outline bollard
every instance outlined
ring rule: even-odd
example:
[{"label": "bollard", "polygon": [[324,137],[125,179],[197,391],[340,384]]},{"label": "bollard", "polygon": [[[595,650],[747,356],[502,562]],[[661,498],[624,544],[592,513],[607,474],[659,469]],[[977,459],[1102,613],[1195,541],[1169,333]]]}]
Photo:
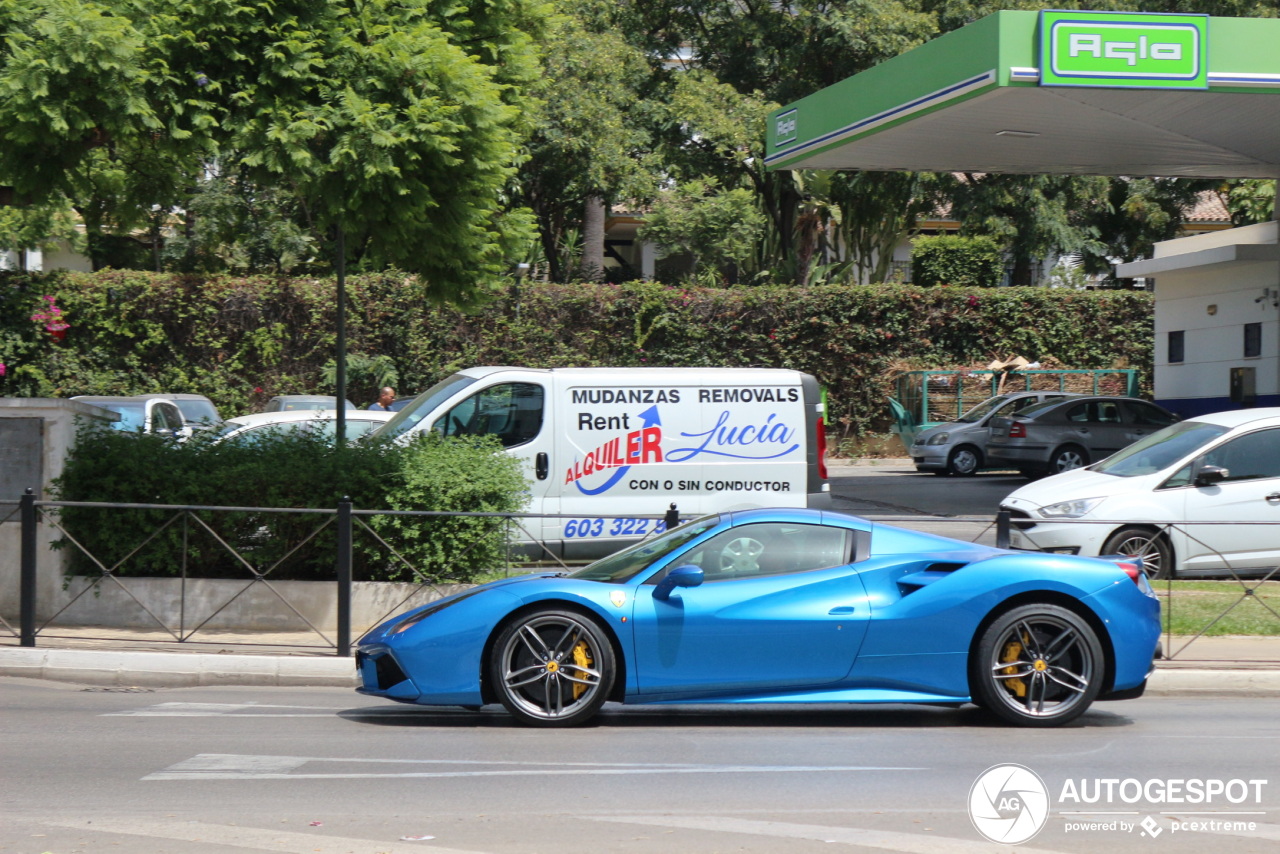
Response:
[{"label": "bollard", "polygon": [[28,487],[20,498],[20,524],[21,532],[20,555],[20,647],[35,647],[36,591],[37,572],[36,567],[36,524],[35,497],[32,488]]},{"label": "bollard", "polygon": [[337,656],[350,657],[351,649],[352,550],[352,505],[349,497],[345,496],[340,500],[337,510],[337,544],[336,571],[338,588],[337,593]]},{"label": "bollard", "polygon": [[996,521],[996,544],[997,548],[1006,549],[1010,548],[1011,540],[1011,513],[1007,510],[1001,510],[997,512]]}]

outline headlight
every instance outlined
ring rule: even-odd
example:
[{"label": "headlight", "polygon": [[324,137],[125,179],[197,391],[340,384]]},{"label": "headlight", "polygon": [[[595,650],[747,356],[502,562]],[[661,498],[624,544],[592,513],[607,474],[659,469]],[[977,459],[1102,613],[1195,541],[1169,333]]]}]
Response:
[{"label": "headlight", "polygon": [[943,445],[948,443],[949,439],[949,434],[945,432],[930,436],[925,443],[927,445]]},{"label": "headlight", "polygon": [[1104,496],[1095,498],[1081,499],[1060,502],[1039,508],[1038,513],[1044,518],[1079,518],[1087,515],[1099,506],[1105,500]]}]

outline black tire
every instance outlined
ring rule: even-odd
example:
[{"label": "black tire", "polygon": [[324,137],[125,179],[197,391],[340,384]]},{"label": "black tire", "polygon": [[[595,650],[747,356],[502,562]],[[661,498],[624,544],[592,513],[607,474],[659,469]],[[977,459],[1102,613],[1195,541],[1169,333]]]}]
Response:
[{"label": "black tire", "polygon": [[1087,450],[1077,445],[1065,445],[1054,452],[1049,461],[1049,473],[1055,474],[1076,469],[1089,465],[1090,461],[1090,456]]},{"label": "black tire", "polygon": [[1048,604],[1027,604],[1001,615],[984,631],[976,646],[970,669],[971,692],[976,703],[1005,722],[1022,727],[1053,727],[1073,721],[1086,711],[1099,694],[1106,667],[1102,647],[1094,631],[1084,619],[1064,607]]},{"label": "black tire", "polygon": [[969,445],[962,445],[953,450],[948,458],[947,469],[950,474],[957,476],[967,477],[975,475],[983,463],[982,453],[976,447]]},{"label": "black tire", "polygon": [[568,727],[584,724],[595,716],[611,692],[616,673],[614,651],[604,631],[593,619],[575,611],[549,608],[521,615],[504,628],[493,645],[488,667],[490,683],[502,704],[521,724],[542,727]]},{"label": "black tire", "polygon": [[1129,526],[1120,529],[1111,535],[1103,545],[1102,555],[1121,555],[1142,557],[1145,569],[1149,577],[1155,579],[1176,578],[1175,558],[1172,547],[1167,537],[1157,531],[1138,526]]}]

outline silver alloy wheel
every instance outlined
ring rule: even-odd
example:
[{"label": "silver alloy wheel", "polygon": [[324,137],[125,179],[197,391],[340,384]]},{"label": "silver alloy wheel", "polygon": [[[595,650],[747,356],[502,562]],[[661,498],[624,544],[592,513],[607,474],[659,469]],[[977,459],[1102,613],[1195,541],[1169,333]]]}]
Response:
[{"label": "silver alloy wheel", "polygon": [[1143,528],[1131,527],[1122,529],[1106,541],[1102,550],[1102,554],[1142,557],[1143,567],[1149,578],[1162,579],[1173,577],[1173,556],[1169,543],[1159,535]]},{"label": "silver alloy wheel", "polygon": [[976,450],[968,446],[962,446],[952,453],[948,463],[948,470],[953,474],[959,476],[970,476],[975,474],[979,467],[981,462]]},{"label": "silver alloy wheel", "polygon": [[975,694],[990,711],[1009,722],[1027,726],[1050,726],[1065,723],[1083,713],[1097,696],[1104,668],[1101,647],[1091,627],[1073,612],[1058,606],[1043,604],[1016,608],[993,623],[981,640]]},{"label": "silver alloy wheel", "polygon": [[1056,473],[1072,470],[1088,465],[1089,460],[1086,454],[1080,449],[1073,446],[1069,446],[1056,452],[1051,462],[1051,468]]},{"label": "silver alloy wheel", "polygon": [[506,628],[496,644],[496,656],[491,672],[503,705],[524,722],[547,726],[577,724],[592,716],[604,702],[612,685],[614,664],[612,648],[596,626],[588,619],[572,612],[538,612],[524,617]]}]

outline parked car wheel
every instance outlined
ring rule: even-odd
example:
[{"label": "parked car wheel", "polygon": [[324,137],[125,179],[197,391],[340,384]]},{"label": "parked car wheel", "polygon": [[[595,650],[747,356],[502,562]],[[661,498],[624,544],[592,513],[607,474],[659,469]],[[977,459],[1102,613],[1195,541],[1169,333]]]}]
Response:
[{"label": "parked car wheel", "polygon": [[601,628],[590,618],[572,611],[547,609],[525,614],[506,626],[494,644],[488,667],[491,683],[503,706],[519,721],[532,726],[561,727],[580,725],[594,716],[609,696],[616,675],[616,664],[612,646]]},{"label": "parked car wheel", "polygon": [[974,476],[982,464],[982,454],[972,446],[965,445],[956,448],[949,456],[947,468],[948,473],[958,476]]},{"label": "parked car wheel", "polygon": [[1075,719],[1086,711],[1100,692],[1105,666],[1101,644],[1090,625],[1074,612],[1062,607],[1045,603],[1034,603],[1015,608],[997,618],[982,634],[971,667],[971,691],[977,703],[1005,722],[1026,727],[1058,726]]},{"label": "parked car wheel", "polygon": [[1137,556],[1142,558],[1146,572],[1150,578],[1163,579],[1176,577],[1173,550],[1166,536],[1152,529],[1136,526],[1129,526],[1116,531],[1104,544],[1102,550],[1102,554],[1115,555]]},{"label": "parked car wheel", "polygon": [[1088,452],[1082,447],[1075,445],[1066,445],[1054,452],[1049,464],[1050,473],[1058,473],[1086,466],[1091,462]]}]

